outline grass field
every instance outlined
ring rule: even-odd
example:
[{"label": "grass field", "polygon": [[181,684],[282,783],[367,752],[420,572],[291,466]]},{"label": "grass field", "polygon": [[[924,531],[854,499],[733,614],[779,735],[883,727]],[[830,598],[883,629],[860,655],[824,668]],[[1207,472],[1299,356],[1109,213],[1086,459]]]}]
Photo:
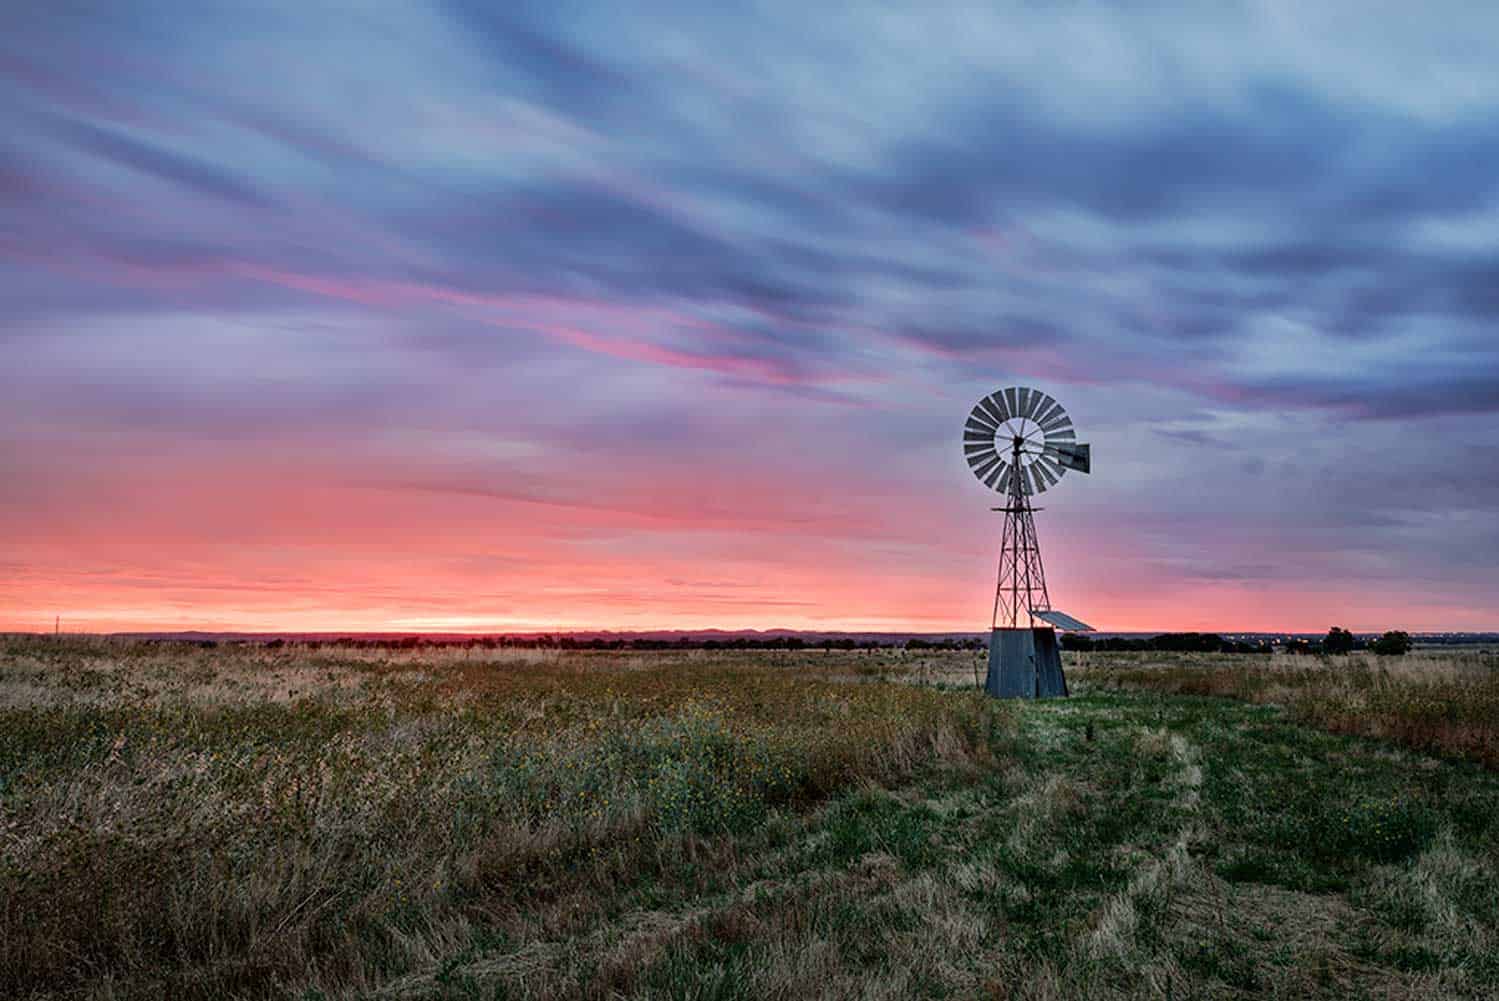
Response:
[{"label": "grass field", "polygon": [[195,648],[47,638],[0,638],[0,997],[760,998],[1492,997],[1499,993],[1499,777],[1494,771],[1492,717],[1450,702],[1491,697],[1499,668],[1492,658],[1289,664],[1285,658],[1091,654],[1068,662],[1077,698],[1029,705],[998,704],[969,692],[975,655],[887,652],[560,654],[548,651]]},{"label": "grass field", "polygon": [[1499,771],[1499,653],[1444,650],[1392,657],[1358,654],[1328,657],[1278,656],[1249,671],[1242,658],[1183,654],[1075,654],[1072,659],[1079,675],[1097,687],[1232,698],[1287,707],[1294,718],[1334,732],[1382,738],[1431,753],[1473,760]]}]

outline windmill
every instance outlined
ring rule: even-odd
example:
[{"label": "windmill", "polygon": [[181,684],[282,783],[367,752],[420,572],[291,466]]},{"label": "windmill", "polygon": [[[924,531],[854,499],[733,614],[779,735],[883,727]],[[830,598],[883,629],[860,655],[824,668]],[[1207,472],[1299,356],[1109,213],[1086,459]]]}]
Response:
[{"label": "windmill", "polygon": [[1092,631],[1092,627],[1051,607],[1033,516],[1032,497],[1055,485],[1068,470],[1090,473],[1090,445],[1077,442],[1072,422],[1061,405],[1044,392],[1024,387],[1013,387],[991,393],[972,408],[963,435],[964,455],[975,476],[989,488],[1005,496],[1005,505],[991,509],[1004,515],[985,689],[991,697],[1026,698],[1068,695],[1055,630]]}]

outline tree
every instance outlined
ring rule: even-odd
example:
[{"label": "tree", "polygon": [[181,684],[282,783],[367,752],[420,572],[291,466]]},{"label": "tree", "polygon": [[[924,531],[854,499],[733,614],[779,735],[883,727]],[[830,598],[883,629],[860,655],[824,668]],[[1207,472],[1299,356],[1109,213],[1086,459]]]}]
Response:
[{"label": "tree", "polygon": [[1351,632],[1338,626],[1333,626],[1323,641],[1323,651],[1328,654],[1346,654],[1352,651],[1355,644],[1355,640]]},{"label": "tree", "polygon": [[1377,655],[1405,655],[1411,648],[1411,640],[1408,633],[1398,630],[1391,630],[1384,633],[1379,639],[1374,642],[1372,649]]}]

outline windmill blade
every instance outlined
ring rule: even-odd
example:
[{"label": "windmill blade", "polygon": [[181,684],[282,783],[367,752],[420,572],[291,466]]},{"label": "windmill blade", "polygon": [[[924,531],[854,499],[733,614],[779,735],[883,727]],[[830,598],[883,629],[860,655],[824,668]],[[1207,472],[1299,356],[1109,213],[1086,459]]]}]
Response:
[{"label": "windmill blade", "polygon": [[975,408],[975,414],[981,414],[997,428],[1008,418],[1001,405],[996,402],[995,396],[991,395],[979,401]]},{"label": "windmill blade", "polygon": [[971,467],[976,467],[991,460],[998,460],[1002,458],[995,449],[979,449],[972,451],[965,451],[965,457]]},{"label": "windmill blade", "polygon": [[986,431],[992,434],[999,427],[980,406],[976,405],[965,423],[965,430]]},{"label": "windmill blade", "polygon": [[1045,439],[1048,444],[1065,442],[1075,439],[1075,431],[1071,426],[1045,433]]},{"label": "windmill blade", "polygon": [[1034,466],[1025,468],[1025,478],[1029,485],[1029,494],[1034,495],[1042,493],[1046,488]]},{"label": "windmill blade", "polygon": [[979,461],[996,454],[995,450],[988,446],[980,444],[970,444],[965,446],[965,456],[971,464],[975,464]]},{"label": "windmill blade", "polygon": [[982,483],[986,481],[990,473],[993,472],[998,463],[986,462],[981,464],[975,465],[972,469],[974,476]]},{"label": "windmill blade", "polygon": [[1007,399],[1004,391],[996,391],[988,397],[992,408],[1001,417],[1001,422],[1008,420],[1014,416],[1014,409],[1013,402]]},{"label": "windmill blade", "polygon": [[983,481],[986,486],[1001,492],[1007,491],[1011,473],[1010,464],[1000,461],[991,472],[986,475]]},{"label": "windmill blade", "polygon": [[1004,463],[993,456],[972,465],[972,471],[979,480],[987,485],[991,474],[1003,467]]},{"label": "windmill blade", "polygon": [[1045,481],[1047,487],[1054,486],[1058,481],[1060,477],[1057,473],[1053,472],[1046,459],[1039,459],[1033,464],[1032,468],[1038,471]]},{"label": "windmill blade", "polygon": [[1014,386],[1003,390],[1003,396],[1006,402],[1010,416],[1014,416],[1018,414],[1018,390]]},{"label": "windmill blade", "polygon": [[1072,426],[1071,418],[1064,411],[1059,409],[1058,413],[1051,415],[1044,421],[1038,421],[1044,431],[1048,431],[1056,430]]},{"label": "windmill blade", "polygon": [[1044,429],[1047,423],[1057,416],[1061,409],[1060,404],[1047,396],[1043,401],[1043,405],[1038,409],[1035,418],[1036,423]]},{"label": "windmill blade", "polygon": [[980,441],[992,444],[995,442],[995,432],[983,429],[969,428],[965,428],[963,439],[966,442],[975,442]]}]

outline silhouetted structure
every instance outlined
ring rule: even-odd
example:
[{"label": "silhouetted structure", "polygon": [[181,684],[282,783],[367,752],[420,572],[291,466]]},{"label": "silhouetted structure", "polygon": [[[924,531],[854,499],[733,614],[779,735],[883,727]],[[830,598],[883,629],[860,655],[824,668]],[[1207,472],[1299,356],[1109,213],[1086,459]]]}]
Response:
[{"label": "silhouetted structure", "polygon": [[1043,697],[1068,695],[1055,629],[1090,631],[1092,627],[1051,607],[1030,498],[1056,484],[1068,469],[1088,474],[1091,469],[1090,445],[1078,443],[1072,423],[1062,406],[1044,392],[1014,386],[987,396],[973,408],[964,429],[964,452],[971,469],[984,485],[1006,495],[1006,505],[992,509],[1004,515],[985,689],[993,697]]}]

